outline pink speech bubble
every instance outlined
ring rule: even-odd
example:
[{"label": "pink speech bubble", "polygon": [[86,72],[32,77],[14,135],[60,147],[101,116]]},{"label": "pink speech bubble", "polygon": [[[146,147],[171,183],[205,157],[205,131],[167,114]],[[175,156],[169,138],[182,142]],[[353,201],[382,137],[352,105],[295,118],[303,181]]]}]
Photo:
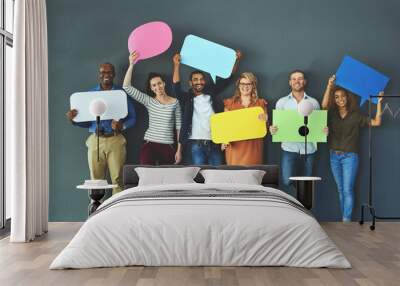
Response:
[{"label": "pink speech bubble", "polygon": [[128,47],[130,54],[135,50],[138,54],[138,58],[136,62],[140,60],[150,58],[158,55],[166,51],[170,46],[172,42],[172,32],[170,27],[166,23],[159,21],[154,22],[150,22],[142,25],[134,29],[131,33],[128,39]]}]

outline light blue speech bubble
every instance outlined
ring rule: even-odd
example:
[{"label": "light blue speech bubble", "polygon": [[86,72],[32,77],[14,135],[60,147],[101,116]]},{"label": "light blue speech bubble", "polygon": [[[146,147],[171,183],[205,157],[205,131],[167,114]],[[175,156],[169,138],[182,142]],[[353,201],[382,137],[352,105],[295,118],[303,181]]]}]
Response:
[{"label": "light blue speech bubble", "polygon": [[180,52],[181,58],[181,63],[206,72],[209,72],[214,82],[216,82],[216,76],[223,78],[228,78],[231,76],[232,70],[236,60],[236,52],[232,49],[210,41],[193,35],[186,36]]}]

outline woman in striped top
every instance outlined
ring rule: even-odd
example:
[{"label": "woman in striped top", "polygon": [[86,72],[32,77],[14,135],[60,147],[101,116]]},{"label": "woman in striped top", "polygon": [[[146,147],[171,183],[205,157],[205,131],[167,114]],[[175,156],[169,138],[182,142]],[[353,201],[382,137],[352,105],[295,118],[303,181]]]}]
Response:
[{"label": "woman in striped top", "polygon": [[174,143],[174,128],[175,126],[178,143],[181,124],[181,111],[179,101],[172,97],[168,96],[165,90],[165,82],[160,74],[150,73],[147,82],[148,94],[142,92],[131,85],[133,67],[138,55],[134,50],[129,57],[129,67],[124,78],[123,87],[127,94],[137,101],[145,106],[149,114],[149,126],[145,133],[144,138],[145,142],[140,151],[140,164],[149,165],[162,164],[178,164],[182,158],[182,150],[180,142],[175,152],[173,145]]}]

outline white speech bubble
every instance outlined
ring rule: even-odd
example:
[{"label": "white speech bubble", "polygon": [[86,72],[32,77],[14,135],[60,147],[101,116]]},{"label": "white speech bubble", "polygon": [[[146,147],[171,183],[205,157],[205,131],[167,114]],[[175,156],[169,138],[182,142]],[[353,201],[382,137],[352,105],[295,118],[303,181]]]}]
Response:
[{"label": "white speech bubble", "polygon": [[93,100],[102,100],[106,105],[106,109],[105,113],[101,116],[101,120],[107,120],[111,119],[118,120],[124,118],[128,115],[127,96],[125,92],[121,90],[112,90],[108,91],[102,91],[80,92],[75,93],[70,96],[70,106],[71,110],[75,108],[78,112],[77,116],[72,120],[75,122],[80,122],[91,121],[96,120],[95,116],[91,114],[90,109],[90,105]]}]

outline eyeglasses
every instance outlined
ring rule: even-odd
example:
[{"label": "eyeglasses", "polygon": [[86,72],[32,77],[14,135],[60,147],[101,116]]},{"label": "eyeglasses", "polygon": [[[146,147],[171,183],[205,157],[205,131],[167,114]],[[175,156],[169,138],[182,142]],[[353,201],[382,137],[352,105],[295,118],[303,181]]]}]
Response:
[{"label": "eyeglasses", "polygon": [[242,86],[251,86],[254,84],[252,83],[244,83],[240,82],[239,85]]}]

